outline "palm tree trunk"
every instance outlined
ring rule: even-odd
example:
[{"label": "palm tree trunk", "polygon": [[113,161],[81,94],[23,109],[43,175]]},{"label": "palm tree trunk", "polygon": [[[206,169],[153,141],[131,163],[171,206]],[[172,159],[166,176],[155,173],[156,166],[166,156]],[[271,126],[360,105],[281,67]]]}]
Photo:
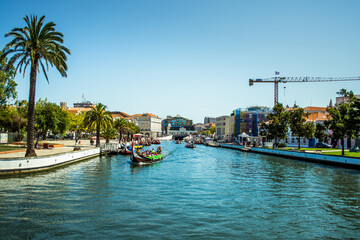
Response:
[{"label": "palm tree trunk", "polygon": [[96,125],[96,147],[99,147],[100,145],[100,122],[98,121]]},{"label": "palm tree trunk", "polygon": [[342,152],[342,156],[344,156],[344,137],[341,138]]},{"label": "palm tree trunk", "polygon": [[35,96],[36,88],[37,68],[37,60],[35,60],[35,62],[31,64],[30,83],[29,99],[28,114],[27,137],[27,150],[25,156],[26,157],[30,157],[37,156],[34,149],[34,133],[35,121],[34,123],[35,117]]},{"label": "palm tree trunk", "polygon": [[298,147],[299,151],[301,147],[300,141],[300,137],[298,137]]}]

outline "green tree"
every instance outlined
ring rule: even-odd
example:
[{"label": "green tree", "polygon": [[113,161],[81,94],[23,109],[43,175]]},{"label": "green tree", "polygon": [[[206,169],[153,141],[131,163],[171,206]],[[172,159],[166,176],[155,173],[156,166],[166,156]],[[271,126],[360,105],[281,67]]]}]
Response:
[{"label": "green tree", "polygon": [[214,134],[216,130],[216,126],[213,126],[209,129],[210,133],[210,134]]},{"label": "green tree", "polygon": [[114,125],[115,128],[119,134],[119,142],[120,144],[122,137],[123,139],[123,134],[127,129],[129,126],[128,121],[124,118],[117,118],[116,120],[115,118]]},{"label": "green tree", "polygon": [[81,112],[74,115],[69,115],[70,119],[70,126],[69,130],[74,131],[77,135],[83,133],[87,130],[84,124],[85,113],[83,112]]},{"label": "green tree", "polygon": [[23,139],[25,135],[26,119],[27,114],[28,104],[26,100],[21,100],[23,101],[16,101],[15,105],[16,107],[17,114],[13,117],[13,120],[17,127],[16,131],[18,132],[16,140],[19,141]]},{"label": "green tree", "polygon": [[287,135],[287,133],[289,129],[288,124],[289,126],[289,121],[290,113],[286,111],[281,103],[277,103],[273,108],[272,112],[266,117],[270,120],[266,123],[262,122],[260,126],[261,126],[260,131],[260,135],[265,137],[269,140],[275,140],[275,144],[277,147],[278,143],[278,139],[285,139]]},{"label": "green tree", "polygon": [[108,128],[107,128],[102,132],[102,136],[105,140],[106,138],[106,143],[109,143],[110,139],[115,138],[117,134],[117,132],[114,128],[110,127]]},{"label": "green tree", "polygon": [[59,121],[56,127],[53,131],[53,133],[55,133],[59,134],[63,136],[70,128],[70,121],[71,121],[69,113],[61,108],[60,106],[58,109],[57,107],[57,117],[59,120]]},{"label": "green tree", "polygon": [[300,145],[301,143],[299,139],[303,137],[307,139],[313,137],[315,130],[314,124],[311,122],[307,122],[306,119],[310,114],[311,113],[306,113],[303,108],[299,108],[296,104],[290,112],[290,128],[293,134],[297,137],[298,143],[298,149],[300,149]]},{"label": "green tree", "polygon": [[326,132],[327,129],[325,125],[321,123],[316,123],[315,133],[314,134],[315,138],[317,138],[320,142],[324,142],[328,138],[328,134]]},{"label": "green tree", "polygon": [[70,127],[70,118],[67,112],[59,106],[54,103],[47,102],[47,99],[43,100],[40,99],[37,103],[35,107],[35,120],[37,124],[37,128],[44,139],[46,139],[48,131],[50,131],[54,134],[59,134],[63,135]]},{"label": "green tree", "polygon": [[111,126],[113,121],[112,122],[112,118],[111,113],[106,110],[107,108],[106,106],[100,103],[97,103],[95,107],[91,107],[93,108],[85,114],[84,123],[86,127],[95,127],[96,131],[96,147],[100,147],[100,130]]},{"label": "green tree", "polygon": [[35,104],[35,98],[37,74],[41,68],[48,82],[49,82],[46,72],[45,65],[48,71],[49,66],[55,66],[62,76],[66,77],[67,66],[66,62],[67,58],[66,54],[70,54],[70,50],[63,46],[63,34],[59,32],[55,31],[55,23],[51,22],[45,23],[45,16],[43,16],[39,19],[35,16],[31,15],[24,18],[25,23],[25,27],[19,28],[15,28],[10,32],[5,35],[5,37],[14,37],[5,47],[3,51],[2,58],[6,57],[8,55],[12,55],[8,63],[7,68],[11,68],[17,60],[18,62],[16,69],[25,74],[27,68],[30,64],[30,86],[28,114],[27,135],[27,150],[25,156],[28,157],[36,156],[34,148],[34,144]]},{"label": "green tree", "polygon": [[15,126],[13,118],[14,119],[16,115],[16,109],[12,108],[8,106],[3,106],[1,107],[0,108],[0,129],[11,132],[14,128]]},{"label": "green tree", "polygon": [[[0,107],[6,105],[6,104],[9,99],[13,99],[16,98],[17,94],[16,89],[15,89],[17,85],[15,81],[14,80],[15,72],[15,68],[12,66],[7,67],[7,58],[5,57],[0,57]],[[0,56],[2,56],[2,52],[0,50]]]},{"label": "green tree", "polygon": [[337,93],[345,98],[345,102],[332,108],[327,108],[331,119],[325,122],[326,126],[332,131],[332,138],[337,140],[340,139],[342,147],[342,155],[345,155],[344,146],[345,138],[350,138],[358,135],[359,126],[356,117],[354,119],[354,115],[356,111],[355,107],[357,103],[357,101],[352,91],[348,92],[344,89],[342,89]]}]

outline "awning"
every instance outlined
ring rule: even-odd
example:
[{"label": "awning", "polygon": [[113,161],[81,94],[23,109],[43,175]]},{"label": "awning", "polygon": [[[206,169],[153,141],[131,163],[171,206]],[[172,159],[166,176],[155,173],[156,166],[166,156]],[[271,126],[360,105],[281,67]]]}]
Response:
[{"label": "awning", "polygon": [[250,137],[250,136],[243,132],[244,133],[237,135],[240,137],[244,137],[242,138],[246,137]]}]

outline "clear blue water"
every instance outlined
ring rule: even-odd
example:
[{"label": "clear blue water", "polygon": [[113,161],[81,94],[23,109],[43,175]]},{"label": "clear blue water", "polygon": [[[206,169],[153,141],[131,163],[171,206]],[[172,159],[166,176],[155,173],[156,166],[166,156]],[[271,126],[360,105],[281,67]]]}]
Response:
[{"label": "clear blue water", "polygon": [[134,167],[130,165],[128,156],[98,157],[49,172],[21,177],[0,179],[0,239],[276,239],[327,239],[360,238],[360,171],[309,163],[288,159],[241,152],[235,150],[211,148],[200,145],[195,149],[188,149],[173,142],[163,142],[162,146],[165,156],[165,160],[152,166]]}]

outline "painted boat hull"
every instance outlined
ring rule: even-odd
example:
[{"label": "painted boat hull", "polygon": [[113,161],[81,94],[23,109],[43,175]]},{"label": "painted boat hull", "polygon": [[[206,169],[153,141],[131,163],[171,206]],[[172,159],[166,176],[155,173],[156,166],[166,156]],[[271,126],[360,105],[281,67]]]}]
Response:
[{"label": "painted boat hull", "polygon": [[158,155],[150,157],[143,157],[137,154],[135,150],[135,148],[133,148],[130,158],[133,165],[146,165],[153,164],[159,162],[163,160],[163,155],[162,153]]}]

